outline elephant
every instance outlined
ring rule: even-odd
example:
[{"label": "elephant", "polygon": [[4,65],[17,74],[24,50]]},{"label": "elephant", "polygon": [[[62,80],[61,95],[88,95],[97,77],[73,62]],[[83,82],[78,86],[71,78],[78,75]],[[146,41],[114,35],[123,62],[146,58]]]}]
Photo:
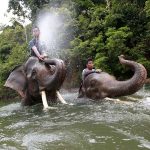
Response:
[{"label": "elephant", "polygon": [[79,88],[78,96],[79,98],[86,97],[87,97],[94,100],[98,100],[106,98],[106,97],[111,98],[129,95],[133,94],[139,90],[144,84],[146,80],[147,74],[147,72],[144,66],[143,65],[136,62],[135,61],[127,60],[124,57],[124,55],[120,55],[119,58],[120,63],[129,67],[134,71],[134,75],[129,79],[125,81],[119,81],[115,79],[115,77],[105,72],[96,73],[95,71],[91,71],[90,73],[85,75],[85,78],[80,89]]},{"label": "elephant", "polygon": [[64,63],[62,60],[54,58],[54,59],[45,58],[44,61],[40,61],[37,57],[29,57],[27,61],[24,64],[14,68],[7,79],[4,86],[11,88],[17,91],[22,98],[22,105],[26,106],[29,105],[33,105],[38,103],[43,102],[44,108],[44,109],[49,108],[47,101],[47,100],[53,102],[57,102],[57,97],[62,103],[67,104],[65,100],[62,97],[59,92],[59,90],[65,78],[66,74],[66,68]]}]

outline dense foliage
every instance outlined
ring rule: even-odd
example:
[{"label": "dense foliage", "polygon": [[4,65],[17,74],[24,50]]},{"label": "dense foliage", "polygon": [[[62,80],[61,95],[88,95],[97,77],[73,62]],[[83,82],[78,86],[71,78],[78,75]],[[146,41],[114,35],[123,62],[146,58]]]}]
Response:
[{"label": "dense foliage", "polygon": [[[9,0],[9,9],[15,14],[29,18],[33,21],[35,20],[36,16],[41,9],[45,8],[49,9],[54,8],[58,10],[60,14],[67,13],[72,17],[66,21],[64,25],[66,27],[64,33],[60,33],[62,38],[62,45],[61,49],[68,55],[65,58],[68,65],[68,77],[71,77],[74,83],[79,86],[80,76],[82,70],[85,66],[86,61],[88,57],[92,57],[94,60],[96,68],[101,68],[101,69],[111,73],[118,77],[128,78],[132,73],[127,69],[122,68],[118,61],[118,55],[123,54],[129,59],[131,59],[143,64],[146,68],[148,72],[148,76],[150,77],[150,0],[81,0],[19,0],[15,1],[13,0]],[[3,31],[0,35],[0,69],[1,67],[0,78],[1,88],[10,71],[13,67],[22,63],[26,59],[27,55],[27,46],[25,37],[24,28],[20,25],[14,23],[12,27],[3,27]],[[63,39],[67,39],[64,43]]]},{"label": "dense foliage", "polygon": [[15,67],[23,63],[26,59],[28,54],[27,50],[27,46],[24,30],[22,26],[17,22],[14,22],[12,26],[7,26],[0,35],[0,96],[5,95],[6,95],[3,90],[4,86],[3,88],[4,83],[8,76],[11,71]]}]

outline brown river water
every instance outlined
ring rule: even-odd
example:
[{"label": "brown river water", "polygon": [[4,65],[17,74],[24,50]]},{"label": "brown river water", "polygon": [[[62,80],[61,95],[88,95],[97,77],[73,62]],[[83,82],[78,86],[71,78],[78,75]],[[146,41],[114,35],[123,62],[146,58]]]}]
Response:
[{"label": "brown river water", "polygon": [[68,103],[73,103],[73,106],[69,105],[65,105],[59,104],[55,105],[56,109],[54,110],[43,111],[43,106],[40,104],[34,106],[28,107],[21,107],[20,102],[10,101],[0,101],[0,150],[146,150],[150,149],[150,86],[143,86],[145,87],[133,95],[119,98],[118,100],[116,99],[107,100],[100,102],[94,102],[88,99],[77,99],[77,90],[67,91],[61,91],[62,95]]}]

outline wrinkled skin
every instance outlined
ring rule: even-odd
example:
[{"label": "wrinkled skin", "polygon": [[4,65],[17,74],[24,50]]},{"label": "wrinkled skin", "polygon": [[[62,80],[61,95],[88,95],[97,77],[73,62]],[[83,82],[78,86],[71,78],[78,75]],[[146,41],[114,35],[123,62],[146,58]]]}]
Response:
[{"label": "wrinkled skin", "polygon": [[82,97],[87,97],[95,100],[98,99],[102,99],[106,97],[110,97],[111,98],[115,97],[124,96],[132,94],[136,92],[142,87],[145,82],[147,76],[147,72],[143,65],[140,64],[133,61],[127,60],[125,60],[123,55],[122,54],[119,58],[120,63],[125,65],[131,68],[134,72],[134,73],[133,77],[128,80],[124,81],[118,81],[112,76],[105,72],[98,73],[94,73],[88,74],[85,78],[84,82],[81,89],[79,91],[79,98]]},{"label": "wrinkled skin", "polygon": [[12,71],[7,80],[5,84],[5,86],[11,88],[15,90],[21,95],[22,99],[22,104],[25,105],[32,105],[37,103],[42,102],[40,93],[41,91],[45,91],[47,96],[48,101],[56,102],[56,90],[57,92],[60,88],[65,78],[66,74],[66,69],[63,61],[59,59],[46,59],[43,61],[39,61],[39,59],[35,57],[31,57],[21,66],[17,67]]}]

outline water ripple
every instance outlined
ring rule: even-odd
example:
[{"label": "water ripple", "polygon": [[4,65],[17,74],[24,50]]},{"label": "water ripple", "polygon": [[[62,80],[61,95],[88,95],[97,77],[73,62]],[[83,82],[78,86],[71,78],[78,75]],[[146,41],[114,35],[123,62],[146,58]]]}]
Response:
[{"label": "water ripple", "polygon": [[29,149],[27,150],[56,149],[76,150],[79,149],[83,150],[100,149],[130,149],[130,148],[138,150],[143,149],[150,149],[150,135],[149,131],[150,121],[150,96],[144,95],[143,91],[135,94],[131,96],[123,97],[116,99],[107,100],[100,102],[94,102],[89,99],[77,99],[77,92],[76,92],[63,94],[63,96],[67,102],[70,102],[75,104],[74,106],[64,105],[60,104],[54,107],[58,108],[55,110],[50,110],[46,112],[43,111],[43,107],[41,104],[30,107],[26,107],[22,108],[19,103],[8,104],[0,107],[0,149],[20,150],[20,149],[24,150]]}]

